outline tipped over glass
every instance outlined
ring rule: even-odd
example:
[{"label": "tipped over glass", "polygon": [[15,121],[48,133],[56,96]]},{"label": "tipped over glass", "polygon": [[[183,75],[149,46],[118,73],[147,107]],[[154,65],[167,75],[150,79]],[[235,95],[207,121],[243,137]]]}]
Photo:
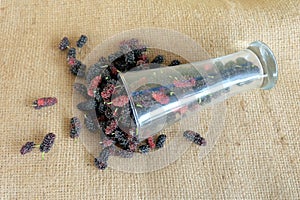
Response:
[{"label": "tipped over glass", "polygon": [[[225,119],[226,105],[222,102],[230,97],[254,88],[269,89],[276,85],[277,75],[277,63],[271,50],[263,42],[254,42],[246,49],[236,53],[212,59],[205,50],[192,39],[178,32],[162,29],[148,28],[150,29],[139,29],[127,31],[116,35],[103,42],[88,54],[83,63],[89,67],[84,78],[77,78],[76,83],[84,85],[89,89],[91,85],[89,74],[92,69],[103,69],[112,66],[114,62],[110,63],[100,64],[103,57],[109,57],[114,52],[119,51],[120,43],[134,38],[147,46],[146,56],[151,59],[158,55],[164,55],[164,62],[159,64],[147,62],[124,72],[119,71],[111,97],[103,102],[112,112],[114,122],[118,129],[107,132],[98,114],[99,106],[95,110],[83,111],[78,109],[78,104],[95,97],[82,96],[75,89],[73,95],[73,112],[84,125],[79,139],[94,157],[98,157],[104,148],[103,144],[108,140],[113,140],[117,131],[126,133],[129,139],[135,138],[138,145],[145,145],[150,137],[156,139],[158,135],[165,134],[167,138],[164,148],[152,149],[149,153],[144,154],[137,150],[132,151],[114,143],[112,152],[108,160],[108,166],[117,170],[137,173],[153,171],[167,166],[175,161],[190,147],[191,142],[182,136],[185,130],[192,130],[200,133],[206,139],[206,146],[199,147],[199,157],[201,158],[209,153],[222,132]],[[86,122],[88,118],[96,124],[92,132]],[[182,64],[174,66],[168,66],[174,59],[179,60]],[[121,156],[120,152],[131,153]],[[131,108],[130,113],[125,110]]]}]

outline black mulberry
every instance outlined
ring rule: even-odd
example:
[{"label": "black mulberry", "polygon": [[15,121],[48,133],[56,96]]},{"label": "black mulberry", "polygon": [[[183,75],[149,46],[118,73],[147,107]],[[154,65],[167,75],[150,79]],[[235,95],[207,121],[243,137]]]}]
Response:
[{"label": "black mulberry", "polygon": [[23,145],[20,151],[21,154],[23,155],[32,151],[35,146],[35,143],[33,142],[28,142],[24,145]]},{"label": "black mulberry", "polygon": [[70,137],[74,139],[74,138],[78,138],[80,134],[81,126],[81,124],[79,118],[75,117],[73,117],[72,119],[71,117],[70,124]]},{"label": "black mulberry", "polygon": [[189,130],[188,130],[184,132],[183,135],[184,137],[190,141],[191,141],[196,144],[201,146],[205,146],[206,144],[206,142],[204,138],[200,136],[200,134],[196,132]]},{"label": "black mulberry", "polygon": [[178,60],[174,60],[170,62],[172,63],[169,64],[169,66],[173,66],[180,65],[182,63]]},{"label": "black mulberry", "polygon": [[85,101],[78,104],[77,107],[79,110],[84,111],[94,110],[96,106],[96,103],[94,99],[90,99],[90,100]]},{"label": "black mulberry", "polygon": [[84,119],[84,123],[87,129],[91,132],[96,132],[97,130],[98,129],[96,124],[95,123],[94,118],[93,120],[92,116],[88,115],[83,116],[85,117]]},{"label": "black mulberry", "polygon": [[72,47],[72,48],[69,49],[68,53],[67,58],[76,58],[76,49]]},{"label": "black mulberry", "polygon": [[87,42],[88,41],[88,37],[85,35],[81,35],[81,36],[77,42],[78,43],[76,43],[78,48],[82,48]]},{"label": "black mulberry", "polygon": [[81,61],[77,60],[76,60],[75,64],[70,67],[70,72],[74,75],[80,77],[84,77],[85,75],[85,73],[86,65],[82,64]]},{"label": "black mulberry", "polygon": [[70,42],[68,38],[66,37],[64,37],[59,44],[59,49],[63,51],[64,50],[68,48],[70,44]]},{"label": "black mulberry", "polygon": [[126,150],[121,149],[117,149],[115,152],[115,155],[118,156],[122,157],[123,158],[132,158],[134,154],[134,152]]},{"label": "black mulberry", "polygon": [[164,61],[164,57],[161,55],[156,56],[154,59],[153,59],[151,63],[153,63],[162,64]]},{"label": "black mulberry", "polygon": [[151,150],[150,149],[149,145],[143,145],[139,146],[139,152],[143,154],[147,153]]},{"label": "black mulberry", "polygon": [[48,133],[44,138],[41,144],[40,145],[40,150],[43,154],[42,153],[42,158],[44,158],[44,153],[48,153],[51,149],[54,143],[56,136],[56,135],[52,133]]},{"label": "black mulberry", "polygon": [[158,148],[158,149],[163,147],[165,143],[166,139],[166,135],[164,134],[162,134],[158,136],[156,143],[156,148]]},{"label": "black mulberry", "polygon": [[96,167],[101,170],[102,170],[106,169],[107,165],[107,162],[110,155],[110,147],[107,147],[103,149],[100,154],[99,157],[95,158],[94,162]]},{"label": "black mulberry", "polygon": [[88,95],[87,88],[84,84],[78,83],[74,83],[73,88],[80,94],[87,99],[88,99],[92,98]]}]

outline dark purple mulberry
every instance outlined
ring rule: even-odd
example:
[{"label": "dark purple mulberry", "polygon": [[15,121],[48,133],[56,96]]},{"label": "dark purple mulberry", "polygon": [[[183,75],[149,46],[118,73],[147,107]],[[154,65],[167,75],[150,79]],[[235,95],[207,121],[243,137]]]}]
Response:
[{"label": "dark purple mulberry", "polygon": [[129,64],[129,65],[134,64],[135,64],[135,58],[134,53],[135,52],[131,51],[126,54],[125,55],[125,62]]},{"label": "dark purple mulberry", "polygon": [[125,127],[129,128],[131,125],[132,121],[131,114],[132,110],[131,110],[130,106],[126,106],[126,104],[123,108],[122,107],[119,115],[117,121]]},{"label": "dark purple mulberry", "polygon": [[106,169],[107,165],[107,162],[110,155],[110,147],[107,147],[103,149],[100,154],[99,157],[95,158],[94,162],[96,167],[101,170],[102,170]]},{"label": "dark purple mulberry", "polygon": [[105,111],[105,115],[108,119],[112,119],[114,117],[113,114],[112,110],[109,108],[108,107]]},{"label": "dark purple mulberry", "polygon": [[74,139],[74,138],[78,138],[80,134],[81,126],[81,124],[79,118],[75,117],[73,117],[72,119],[71,117],[70,124],[70,137]]},{"label": "dark purple mulberry", "polygon": [[70,72],[74,75],[80,77],[84,77],[85,75],[85,73],[86,65],[82,64],[82,62],[78,60],[76,60],[74,65],[70,66]]},{"label": "dark purple mulberry", "polygon": [[102,103],[99,103],[98,108],[99,113],[103,113],[101,114],[105,113],[106,109],[107,111],[107,107],[104,103],[100,102]]},{"label": "dark purple mulberry", "polygon": [[95,132],[99,129],[98,128],[92,116],[90,115],[85,115],[84,118],[84,123],[87,129],[91,132]]},{"label": "dark purple mulberry", "polygon": [[78,48],[82,48],[87,42],[88,41],[88,37],[85,35],[81,35],[81,36],[77,42],[78,43],[76,43]]},{"label": "dark purple mulberry", "polygon": [[105,128],[104,132],[106,135],[110,135],[113,134],[113,133],[116,129],[118,125],[117,126],[117,121],[115,120],[111,120],[107,125]]},{"label": "dark purple mulberry", "polygon": [[115,136],[114,134],[115,139],[119,145],[121,145],[123,149],[126,149],[128,145],[129,141],[126,133],[122,131],[117,131],[119,130],[115,131]]},{"label": "dark purple mulberry", "polygon": [[166,139],[166,135],[164,134],[162,134],[158,136],[156,143],[156,148],[158,148],[158,149],[163,147],[165,143]]},{"label": "dark purple mulberry", "polygon": [[100,74],[104,67],[105,68],[106,68],[105,64],[104,66],[100,63],[96,63],[89,67],[88,71],[87,69],[86,80],[88,84],[95,78],[95,77],[100,75]]},{"label": "dark purple mulberry", "polygon": [[23,155],[32,151],[35,146],[35,143],[33,142],[28,142],[24,145],[23,145],[20,151],[21,154]]},{"label": "dark purple mulberry", "polygon": [[149,145],[142,145],[140,146],[139,147],[139,152],[143,154],[145,154],[149,152],[150,150],[150,149]]},{"label": "dark purple mulberry", "polygon": [[60,41],[59,45],[59,49],[63,51],[64,50],[68,48],[70,44],[70,42],[68,38],[66,37],[65,37]]},{"label": "dark purple mulberry", "polygon": [[92,99],[85,101],[78,104],[77,107],[79,110],[84,111],[94,110],[96,106],[96,104],[95,99]]},{"label": "dark purple mulberry", "polygon": [[102,79],[107,80],[107,81],[111,79],[110,71],[106,68],[103,68],[100,72],[100,74],[102,78]]},{"label": "dark purple mulberry", "polygon": [[87,99],[88,99],[92,98],[88,95],[87,91],[87,88],[84,84],[78,83],[74,83],[73,88],[80,94]]},{"label": "dark purple mulberry", "polygon": [[123,158],[132,158],[134,154],[134,152],[126,150],[121,149],[117,149],[115,152],[115,155],[118,156],[122,157]]},{"label": "dark purple mulberry", "polygon": [[105,137],[100,143],[103,148],[104,146],[104,148],[113,146],[115,143],[115,141],[111,139],[110,139],[107,137]]},{"label": "dark purple mulberry", "polygon": [[111,63],[118,59],[119,58],[123,56],[123,53],[120,51],[118,51],[114,53],[109,55],[108,57],[108,61]]},{"label": "dark purple mulberry", "polygon": [[56,135],[52,133],[48,133],[44,138],[40,146],[40,151],[44,153],[48,153],[51,149],[54,143],[56,136]]},{"label": "dark purple mulberry", "polygon": [[117,85],[115,84],[117,84],[117,80],[113,79],[111,79],[106,82],[109,84]]},{"label": "dark purple mulberry", "polygon": [[129,150],[134,152],[135,151],[136,151],[138,147],[138,143],[139,143],[136,137],[131,135],[128,135],[129,142],[128,146]]},{"label": "dark purple mulberry", "polygon": [[156,56],[154,59],[153,59],[151,63],[153,63],[162,64],[164,61],[164,57],[161,55]]},{"label": "dark purple mulberry", "polygon": [[172,63],[169,64],[169,66],[173,66],[180,65],[182,63],[178,60],[174,60],[170,62]]},{"label": "dark purple mulberry", "polygon": [[97,158],[95,158],[94,163],[97,168],[101,170],[103,170],[107,168],[107,162],[104,162],[100,160]]},{"label": "dark purple mulberry", "polygon": [[144,94],[139,94],[133,97],[134,99],[134,101],[136,105],[136,107],[140,107],[141,108],[146,107],[146,108],[150,107],[155,104],[155,102],[152,98],[151,93],[148,93]]},{"label": "dark purple mulberry", "polygon": [[102,56],[101,58],[100,56],[100,60],[99,58],[98,63],[101,65],[109,65],[109,61],[107,60],[108,59]]},{"label": "dark purple mulberry", "polygon": [[184,132],[183,135],[184,137],[190,141],[191,141],[196,144],[201,146],[205,146],[206,144],[206,142],[204,138],[200,136],[200,134],[196,132],[189,130],[188,130]]},{"label": "dark purple mulberry", "polygon": [[76,58],[76,49],[72,47],[72,49],[71,47],[68,51],[67,58]]},{"label": "dark purple mulberry", "polygon": [[102,102],[103,100],[102,96],[101,95],[101,91],[103,91],[99,88],[97,88],[94,92],[94,97],[97,102]]}]

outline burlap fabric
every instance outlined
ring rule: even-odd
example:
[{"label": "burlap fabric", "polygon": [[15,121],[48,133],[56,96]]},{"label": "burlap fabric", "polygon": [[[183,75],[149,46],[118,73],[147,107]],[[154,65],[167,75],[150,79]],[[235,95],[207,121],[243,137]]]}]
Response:
[{"label": "burlap fabric", "polygon": [[[105,1],[33,1],[12,1],[0,0],[0,64],[1,96],[0,100],[1,122],[0,146],[1,150],[0,179],[0,199],[300,199],[299,121],[300,109],[299,75],[300,57],[300,25],[299,1],[295,0],[274,1],[264,0],[255,2],[243,0],[201,2],[197,1]],[[232,98],[226,102],[227,108],[225,127],[221,137],[213,151],[202,160],[198,159],[197,147],[190,148],[178,161],[164,169],[150,173],[138,174],[123,173],[110,169],[100,172],[93,165],[93,159],[80,143],[75,144],[68,136],[68,122],[71,115],[72,93],[71,88],[75,78],[69,74],[65,64],[65,55],[58,51],[57,44],[61,37],[67,35],[74,41],[82,32],[90,37],[89,45],[91,49],[109,37],[119,32],[140,27],[161,27],[176,30],[188,35],[206,48],[208,52],[214,56],[219,56],[243,49],[252,41],[261,40],[270,46],[277,58],[280,70],[278,83],[275,88],[269,91],[256,90]],[[23,143],[30,140],[41,140],[44,134],[50,131],[57,133],[58,137],[54,148],[43,162],[38,152],[23,156],[18,152]],[[56,96],[60,103],[51,109],[38,112],[25,105],[30,105],[33,99],[44,96]]]}]

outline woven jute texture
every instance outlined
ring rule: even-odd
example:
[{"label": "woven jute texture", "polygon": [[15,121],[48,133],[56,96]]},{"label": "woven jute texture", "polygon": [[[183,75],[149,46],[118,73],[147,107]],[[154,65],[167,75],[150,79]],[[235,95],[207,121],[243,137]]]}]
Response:
[{"label": "woven jute texture", "polygon": [[[254,1],[240,0],[200,1],[194,0],[158,1],[76,0],[70,1],[0,0],[0,70],[1,94],[0,101],[1,123],[0,146],[1,150],[0,175],[0,199],[300,199],[300,135],[299,130],[300,120],[300,27],[300,6],[298,0],[273,1],[269,0]],[[88,48],[92,49],[110,36],[123,31],[142,27],[157,27],[175,30],[188,35],[201,45],[214,57],[225,55],[246,48],[250,42],[260,40],[269,45],[277,58],[279,67],[279,80],[275,88],[269,91],[255,90],[234,97],[226,101],[227,108],[225,126],[220,138],[211,153],[202,160],[198,160],[198,147],[192,146],[179,160],[165,168],[154,172],[137,174],[120,172],[109,168],[104,171],[97,170],[93,165],[93,159],[81,143],[76,143],[68,137],[69,120],[72,115],[72,85],[75,79],[69,72],[65,62],[65,55],[58,50],[57,45],[62,36],[69,36],[73,42],[82,34],[87,34],[89,38]],[[38,151],[24,156],[19,154],[20,147],[27,141],[40,141],[47,132],[57,133],[57,139],[54,147],[46,156],[44,161]],[[29,106],[35,98],[54,95],[60,100],[56,106],[38,111]]]}]

